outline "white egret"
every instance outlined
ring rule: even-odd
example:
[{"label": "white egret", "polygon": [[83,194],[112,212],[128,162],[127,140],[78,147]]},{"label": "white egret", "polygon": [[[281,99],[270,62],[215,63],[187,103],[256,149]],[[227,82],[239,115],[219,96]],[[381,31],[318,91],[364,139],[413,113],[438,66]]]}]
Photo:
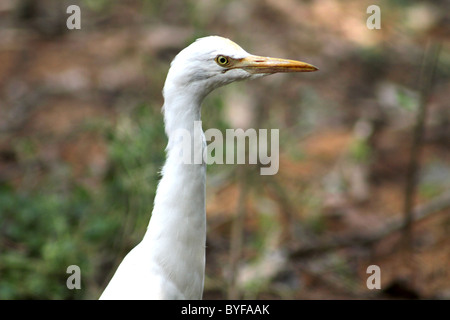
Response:
[{"label": "white egret", "polygon": [[312,65],[298,61],[256,56],[248,53],[231,40],[217,36],[210,36],[198,39],[179,53],[172,62],[163,88],[165,130],[168,137],[167,156],[155,197],[153,210],[147,232],[142,240],[124,259],[99,299],[201,299],[203,293],[205,261],[206,224],[205,201],[206,164],[185,164],[180,159],[179,141],[176,136],[177,130],[183,129],[191,133],[192,141],[200,139],[201,143],[192,143],[192,154],[196,153],[195,148],[200,148],[200,155],[206,146],[203,132],[194,129],[194,121],[201,121],[201,102],[214,89],[238,80],[251,79],[279,72],[305,72],[319,70]]}]

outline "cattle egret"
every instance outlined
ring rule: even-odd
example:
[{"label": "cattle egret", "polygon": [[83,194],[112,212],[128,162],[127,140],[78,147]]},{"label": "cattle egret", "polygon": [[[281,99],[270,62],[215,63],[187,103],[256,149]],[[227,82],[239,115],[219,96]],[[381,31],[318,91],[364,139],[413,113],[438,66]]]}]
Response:
[{"label": "cattle egret", "polygon": [[205,198],[206,164],[188,164],[180,160],[179,140],[176,135],[179,129],[187,130],[192,135],[192,141],[201,141],[201,143],[192,143],[192,151],[202,154],[206,145],[203,131],[194,130],[194,121],[201,121],[201,102],[212,90],[235,81],[255,78],[281,72],[309,72],[318,70],[314,65],[298,61],[251,55],[231,40],[217,36],[211,36],[198,39],[179,53],[172,62],[163,88],[164,106],[163,105],[165,129],[168,139],[166,162],[162,170],[162,177],[159,183],[154,201],[154,206],[149,225],[142,241],[127,254],[99,299],[201,299],[203,294],[205,261],[206,223]]}]

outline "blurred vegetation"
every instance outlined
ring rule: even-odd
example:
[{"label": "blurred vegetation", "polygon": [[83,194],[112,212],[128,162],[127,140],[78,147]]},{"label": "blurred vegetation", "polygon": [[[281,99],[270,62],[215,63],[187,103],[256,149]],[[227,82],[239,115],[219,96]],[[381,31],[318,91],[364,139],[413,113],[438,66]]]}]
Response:
[{"label": "blurred vegetation", "polygon": [[[119,117],[116,124],[106,123],[99,118],[98,121],[88,120],[87,131],[94,131],[102,135],[107,142],[109,163],[108,171],[99,185],[95,190],[90,189],[75,180],[68,165],[64,164],[58,170],[57,176],[49,175],[36,186],[23,185],[18,190],[3,182],[0,197],[0,219],[2,223],[2,249],[0,293],[2,299],[76,299],[84,296],[77,290],[69,290],[63,285],[68,277],[66,270],[69,265],[76,264],[82,271],[83,287],[94,281],[103,264],[116,263],[118,255],[127,253],[140,239],[146,228],[153,203],[159,169],[163,165],[166,139],[164,133],[162,115],[147,105],[140,105],[125,115]],[[23,150],[25,159],[33,156],[27,150]]]},{"label": "blurred vegetation", "polygon": [[[208,165],[208,232],[205,298],[227,298],[231,276],[237,277],[239,298],[390,298],[389,291],[367,292],[365,266],[378,263],[383,271],[383,287],[387,288],[412,273],[394,234],[370,246],[357,242],[337,248],[306,251],[325,242],[367,235],[384,228],[393,219],[401,217],[405,173],[415,112],[419,109],[421,89],[418,81],[426,41],[443,42],[434,81],[416,204],[426,204],[450,190],[450,117],[449,106],[450,62],[447,6],[444,1],[379,1],[382,11],[382,30],[369,31],[365,28],[367,1],[309,1],[277,0],[227,1],[129,0],[125,1],[93,0],[6,1],[0,5],[0,299],[97,299],[125,254],[141,240],[149,221],[160,170],[164,162],[166,141],[161,110],[163,101],[161,92],[170,62],[177,52],[201,35],[217,34],[231,38],[251,53],[304,60],[320,67],[320,73],[300,76],[279,75],[244,84],[238,83],[219,90],[206,99],[203,106],[203,128],[227,129],[239,127],[280,128],[280,172],[272,177],[260,177],[257,166],[245,166],[244,174],[234,165]],[[450,289],[448,205],[416,227],[416,269],[410,289],[422,298],[448,298]],[[235,275],[229,275],[230,234],[235,216],[244,207],[242,256]],[[82,30],[68,31],[65,26],[66,6],[77,3],[82,9]],[[67,290],[67,266],[75,264],[81,268],[82,290]],[[240,186],[243,179],[247,179],[245,195]]]}]

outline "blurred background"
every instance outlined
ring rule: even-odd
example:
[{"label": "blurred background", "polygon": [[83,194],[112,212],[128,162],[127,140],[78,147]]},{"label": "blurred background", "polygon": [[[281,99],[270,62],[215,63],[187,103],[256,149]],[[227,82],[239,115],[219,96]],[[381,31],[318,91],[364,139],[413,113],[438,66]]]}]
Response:
[{"label": "blurred background", "polygon": [[[215,34],[230,38],[252,54],[301,60],[319,66],[320,72],[300,74],[279,74],[249,82],[236,83],[213,92],[203,104],[203,128],[263,128],[280,130],[280,168],[275,176],[261,176],[257,165],[208,165],[207,206],[208,230],[205,299],[332,299],[405,298],[450,299],[450,107],[449,1],[376,0],[381,10],[381,29],[368,30],[366,9],[374,1],[300,0],[199,1],[157,0],[110,1],[106,0],[0,0],[0,299],[97,299],[126,253],[141,240],[148,224],[166,143],[161,112],[163,101],[161,92],[172,57],[198,37]],[[68,30],[66,8],[73,3],[81,8],[81,30]],[[81,290],[68,290],[66,285],[68,265],[81,267]],[[366,284],[370,264],[381,268],[381,290],[369,290]]]}]

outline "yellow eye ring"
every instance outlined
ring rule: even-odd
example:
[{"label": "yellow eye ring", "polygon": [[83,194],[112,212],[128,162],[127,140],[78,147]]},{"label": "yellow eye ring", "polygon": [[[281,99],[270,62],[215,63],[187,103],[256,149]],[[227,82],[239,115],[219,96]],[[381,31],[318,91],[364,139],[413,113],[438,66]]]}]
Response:
[{"label": "yellow eye ring", "polygon": [[227,66],[229,63],[229,58],[225,56],[221,55],[217,56],[215,60],[218,65],[223,66]]}]

